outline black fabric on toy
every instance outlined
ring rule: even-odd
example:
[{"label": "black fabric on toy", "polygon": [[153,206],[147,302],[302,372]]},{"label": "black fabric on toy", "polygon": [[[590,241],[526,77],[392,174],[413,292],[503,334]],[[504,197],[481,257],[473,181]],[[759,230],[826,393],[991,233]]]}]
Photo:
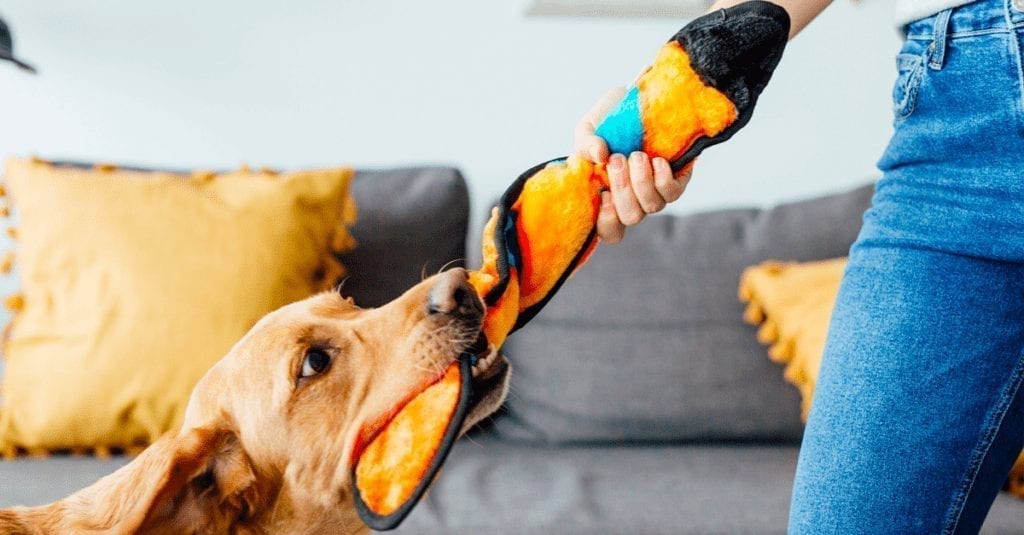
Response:
[{"label": "black fabric on toy", "polygon": [[[768,2],[752,1],[693,20],[664,45],[652,65],[595,130],[615,154],[639,151],[668,160],[676,170],[682,169],[706,148],[728,139],[750,120],[755,104],[780,59],[788,38],[790,20],[784,9]],[[602,192],[610,187],[605,166],[574,156],[537,164],[514,181],[493,211],[483,233],[483,265],[468,278],[487,308],[481,330],[488,355],[498,352],[509,333],[522,327],[539,312],[575,270],[583,266],[598,244],[595,230]],[[353,475],[357,508],[365,522],[376,529],[395,528],[423,493],[447,455],[474,395],[465,370],[467,360],[463,358],[459,367],[453,364],[445,378],[418,396],[391,421],[402,420],[402,426],[423,426],[413,443],[389,436],[390,423],[356,460]],[[438,422],[447,422],[443,437]]]}]

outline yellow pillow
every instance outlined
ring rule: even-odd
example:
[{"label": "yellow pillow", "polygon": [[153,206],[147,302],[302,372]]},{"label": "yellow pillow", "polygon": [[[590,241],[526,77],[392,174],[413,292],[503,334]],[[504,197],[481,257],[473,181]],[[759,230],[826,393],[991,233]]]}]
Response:
[{"label": "yellow pillow", "polygon": [[842,274],[846,264],[845,257],[826,261],[803,263],[784,263],[771,261],[746,269],[740,280],[740,299],[749,303],[743,317],[749,323],[761,325],[757,335],[761,343],[770,344],[769,355],[773,361],[785,364],[784,377],[798,388],[802,396],[802,415],[806,420],[826,340],[827,330]]},{"label": "yellow pillow", "polygon": [[18,309],[3,345],[6,369],[0,394],[0,453],[10,456],[24,450],[33,454],[59,449],[105,451],[111,448],[136,449],[181,422],[186,401],[196,381],[265,313],[335,284],[343,269],[333,255],[355,244],[343,226],[354,221],[355,207],[348,192],[352,169],[330,169],[285,173],[241,171],[227,174],[197,173],[186,176],[160,172],[130,172],[107,166],[84,170],[16,159],[8,162],[6,181],[20,218],[16,235],[22,296],[8,301]]},{"label": "yellow pillow", "polygon": [[[747,269],[740,279],[739,298],[749,304],[743,318],[748,322],[760,326],[757,339],[762,343],[770,345],[769,354],[773,361],[785,364],[784,377],[799,389],[802,397],[802,416],[806,420],[809,411],[825,345],[829,322],[843,272],[847,263],[846,257],[818,262],[794,263],[767,262]],[[1024,498],[1024,453],[1022,453],[1010,474],[1008,489],[1017,496]]]}]

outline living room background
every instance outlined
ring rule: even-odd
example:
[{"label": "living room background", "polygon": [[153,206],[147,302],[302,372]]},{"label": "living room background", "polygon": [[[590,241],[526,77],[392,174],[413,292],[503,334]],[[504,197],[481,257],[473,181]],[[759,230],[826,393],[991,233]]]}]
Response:
[{"label": "living room background", "polygon": [[[0,132],[0,153],[178,168],[234,168],[241,164],[284,168],[345,163],[361,167],[433,162],[457,165],[468,177],[477,223],[484,203],[491,201],[527,166],[569,151],[574,123],[604,91],[626,82],[685,21],[662,19],[593,19],[526,17],[524,1],[501,2],[447,1],[305,2],[301,10],[291,3],[186,0],[168,5],[112,0],[84,4],[68,0],[4,0],[0,11],[11,26],[18,51],[41,70],[35,78],[12,68],[0,69]],[[790,46],[750,125],[727,145],[703,155],[686,198],[668,209],[676,213],[739,205],[761,205],[840,190],[871,177],[890,130],[890,88],[896,74],[892,58],[899,46],[888,1],[838,2]],[[380,20],[391,21],[384,33]]]}]

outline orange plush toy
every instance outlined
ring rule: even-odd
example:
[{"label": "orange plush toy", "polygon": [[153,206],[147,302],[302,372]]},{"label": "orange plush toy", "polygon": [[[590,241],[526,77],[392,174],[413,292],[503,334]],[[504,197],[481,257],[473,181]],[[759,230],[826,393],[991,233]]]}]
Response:
[{"label": "orange plush toy", "polygon": [[[608,142],[611,152],[628,154],[637,150],[671,161],[674,171],[684,168],[706,147],[725,141],[749,121],[757,100],[782,55],[789,34],[789,17],[783,9],[769,2],[752,1],[693,20],[663,46],[654,62],[595,131]],[[609,187],[605,167],[574,156],[541,163],[522,174],[505,193],[484,228],[483,266],[471,274],[470,281],[487,306],[480,347],[492,352],[499,350],[507,336],[535,316],[570,275],[587,260],[598,244],[595,228],[602,191]],[[380,530],[396,527],[427,488],[458,435],[473,398],[471,367],[478,355],[462,355],[442,379],[415,398],[374,438],[354,463],[354,481],[357,509],[370,527]]]}]

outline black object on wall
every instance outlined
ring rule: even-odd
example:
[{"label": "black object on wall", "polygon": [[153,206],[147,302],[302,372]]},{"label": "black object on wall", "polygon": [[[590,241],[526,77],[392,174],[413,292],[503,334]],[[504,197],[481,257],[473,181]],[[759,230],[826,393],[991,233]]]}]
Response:
[{"label": "black object on wall", "polygon": [[14,55],[12,38],[7,24],[0,18],[0,60],[10,61],[22,69],[31,73],[35,74],[36,70],[33,66],[15,57]]}]

